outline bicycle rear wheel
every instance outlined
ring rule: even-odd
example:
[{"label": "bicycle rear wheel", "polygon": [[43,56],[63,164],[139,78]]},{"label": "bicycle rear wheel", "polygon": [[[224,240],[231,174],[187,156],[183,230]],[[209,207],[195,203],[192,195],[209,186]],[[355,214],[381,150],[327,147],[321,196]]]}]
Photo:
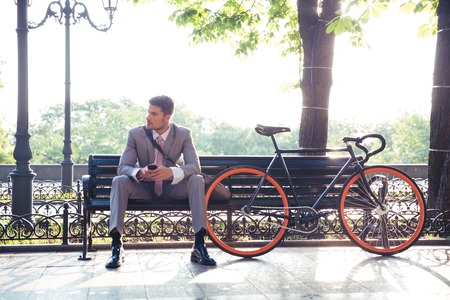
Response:
[{"label": "bicycle rear wheel", "polygon": [[[217,175],[206,192],[206,199],[208,218],[207,226],[210,238],[217,247],[230,254],[242,257],[252,257],[264,254],[272,250],[282,241],[288,221],[289,216],[288,201],[282,188],[274,178],[261,170],[250,166],[237,166],[223,171]],[[214,201],[210,194],[217,184],[222,184],[229,189],[232,195],[230,199],[225,202]],[[250,209],[246,210],[254,193],[256,197]],[[258,184],[262,185],[258,191]]]},{"label": "bicycle rear wheel", "polygon": [[[364,174],[369,186],[365,185],[360,174],[354,174],[344,185],[342,190],[338,209],[340,221],[344,231],[353,242],[361,248],[371,253],[383,255],[391,255],[407,250],[420,237],[425,221],[426,207],[422,193],[415,182],[407,175],[401,171],[391,167],[383,166],[372,166],[364,169]],[[381,205],[377,204],[373,197],[376,197]]]}]

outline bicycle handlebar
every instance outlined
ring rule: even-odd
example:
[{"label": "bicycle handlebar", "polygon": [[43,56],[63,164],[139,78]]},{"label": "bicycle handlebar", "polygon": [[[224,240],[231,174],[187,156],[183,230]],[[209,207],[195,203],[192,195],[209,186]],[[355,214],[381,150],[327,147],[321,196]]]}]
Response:
[{"label": "bicycle handlebar", "polygon": [[[356,147],[362,150],[366,155],[365,157],[360,163],[365,164],[363,163],[367,162],[370,157],[377,154],[381,152],[385,149],[386,144],[386,140],[385,139],[382,135],[378,134],[368,134],[361,137],[355,137],[357,138],[349,137],[344,137],[343,139],[343,143],[345,143],[354,142]],[[370,152],[368,148],[361,144],[364,140],[369,138],[375,138],[381,141],[381,146],[377,149],[371,151]]]}]

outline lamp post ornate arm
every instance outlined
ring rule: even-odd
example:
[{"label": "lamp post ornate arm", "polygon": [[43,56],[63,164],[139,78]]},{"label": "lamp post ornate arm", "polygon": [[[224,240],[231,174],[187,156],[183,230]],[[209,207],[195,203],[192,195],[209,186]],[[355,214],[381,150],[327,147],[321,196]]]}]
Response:
[{"label": "lamp post ornate arm", "polygon": [[44,25],[46,21],[50,18],[54,17],[60,24],[62,24],[63,12],[63,8],[60,2],[58,1],[53,1],[48,5],[45,17],[38,23],[37,23],[30,21],[28,23],[28,28],[31,29],[35,29]]},{"label": "lamp post ornate arm", "polygon": [[[97,30],[104,32],[108,31],[111,28],[112,24],[113,16],[116,9],[116,5],[115,7],[111,6],[105,6],[105,9],[108,13],[109,20],[109,24],[107,25],[103,24],[98,26],[93,23],[89,15],[89,13],[85,5],[85,4],[75,1],[75,3],[73,7],[73,17],[75,21],[76,22],[80,22],[81,18],[83,18],[87,20],[91,26]],[[77,12],[77,9],[80,9],[80,12]]]},{"label": "lamp post ornate arm", "polygon": [[114,14],[117,8],[117,0],[111,1],[104,1],[104,8],[108,13],[109,20],[109,24],[105,24],[97,25],[91,20],[88,10],[85,4],[81,2],[75,0],[71,8],[70,0],[65,0],[64,6],[62,5],[61,0],[57,1],[53,1],[48,5],[46,13],[43,19],[38,23],[33,22],[29,22],[28,29],[35,29],[45,24],[46,21],[50,18],[55,18],[58,23],[63,24],[62,18],[65,16],[69,18],[72,17],[73,21],[72,26],[80,22],[82,18],[86,19],[93,28],[99,31],[106,32],[111,28]]}]

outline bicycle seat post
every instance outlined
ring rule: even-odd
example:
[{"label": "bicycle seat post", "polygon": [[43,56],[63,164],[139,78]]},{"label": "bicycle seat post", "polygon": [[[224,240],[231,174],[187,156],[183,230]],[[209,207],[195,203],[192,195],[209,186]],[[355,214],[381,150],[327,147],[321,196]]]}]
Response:
[{"label": "bicycle seat post", "polygon": [[275,151],[278,155],[280,153],[280,149],[278,145],[274,134],[269,136],[272,138],[271,139],[275,149]]}]

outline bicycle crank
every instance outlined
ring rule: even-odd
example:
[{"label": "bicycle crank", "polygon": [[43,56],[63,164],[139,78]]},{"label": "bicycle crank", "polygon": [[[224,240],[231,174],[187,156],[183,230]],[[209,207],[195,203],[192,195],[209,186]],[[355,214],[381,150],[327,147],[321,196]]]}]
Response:
[{"label": "bicycle crank", "polygon": [[297,211],[295,212],[295,216],[294,220],[296,231],[298,231],[302,233],[311,233],[317,230],[319,223],[319,218],[322,216],[318,214],[316,210],[310,207],[306,206],[302,207],[299,207]]}]

